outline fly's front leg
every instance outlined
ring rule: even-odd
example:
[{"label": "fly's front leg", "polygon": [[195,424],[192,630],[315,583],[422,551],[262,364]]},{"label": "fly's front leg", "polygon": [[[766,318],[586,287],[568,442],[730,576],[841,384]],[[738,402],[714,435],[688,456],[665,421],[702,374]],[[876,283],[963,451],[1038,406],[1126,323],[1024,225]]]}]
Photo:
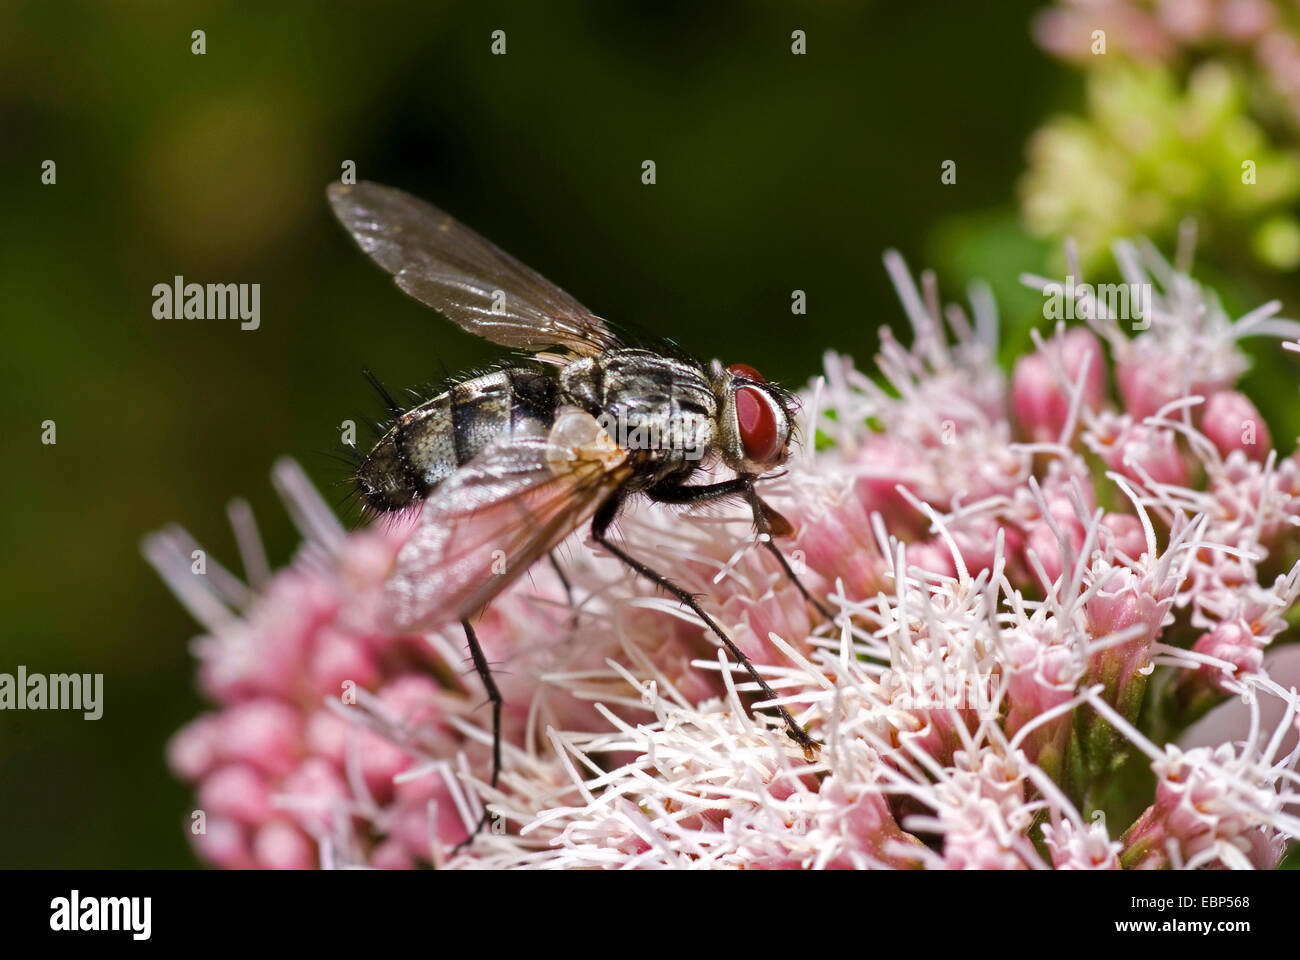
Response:
[{"label": "fly's front leg", "polygon": [[[739,662],[759,688],[765,699],[776,700],[776,694],[758,672],[750,660],[704,610],[694,596],[612,542],[607,535],[609,526],[616,517],[621,506],[621,500],[616,496],[606,501],[598,510],[592,522],[592,535],[594,540],[638,574],[672,595],[682,604],[692,610],[721,641],[730,654]],[[786,725],[788,734],[804,751],[806,756],[811,757],[821,744],[800,727],[784,706],[777,706],[776,710]],[[702,499],[713,499],[719,496],[732,495],[740,490],[731,489]],[[716,489],[735,482],[735,480],[709,486]],[[699,502],[688,500],[661,500],[661,502]],[[709,487],[679,488],[705,491]]]},{"label": "fly's front leg", "polygon": [[752,489],[754,478],[745,474],[729,480],[703,485],[690,485],[668,482],[662,482],[649,488],[644,492],[654,501],[667,504],[689,505],[710,502],[729,497],[747,495]]},{"label": "fly's front leg", "polygon": [[812,595],[802,583],[775,542],[775,536],[780,535],[784,536],[792,533],[793,529],[788,520],[762,500],[751,484],[746,492],[746,496],[753,512],[755,526],[760,535],[766,535],[763,545],[775,558],[788,578],[798,589],[807,602],[811,603],[826,620],[834,621],[835,616],[824,603]]},{"label": "fly's front leg", "polygon": [[646,492],[649,497],[658,502],[676,504],[698,504],[737,495],[743,496],[751,508],[756,531],[766,538],[759,541],[774,556],[784,573],[797,588],[808,603],[812,604],[822,616],[833,622],[835,615],[827,606],[806,589],[775,542],[775,536],[786,536],[793,532],[791,524],[777,511],[760,498],[754,486],[755,476],[743,475],[730,480],[699,486],[664,484],[649,488]]}]

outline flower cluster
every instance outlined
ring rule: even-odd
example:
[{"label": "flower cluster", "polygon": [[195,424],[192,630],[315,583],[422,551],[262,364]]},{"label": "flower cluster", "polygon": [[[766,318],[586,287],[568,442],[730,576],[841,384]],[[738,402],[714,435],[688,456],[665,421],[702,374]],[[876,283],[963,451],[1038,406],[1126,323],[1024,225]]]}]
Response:
[{"label": "flower cluster", "polygon": [[[145,539],[145,555],[207,632],[193,642],[202,693],[219,707],[189,723],[168,744],[168,762],[178,776],[196,786],[198,804],[188,827],[197,852],[204,861],[226,868],[299,868],[358,865],[408,869],[448,855],[478,822],[457,773],[490,764],[489,736],[465,723],[487,695],[469,664],[460,630],[424,635],[394,634],[384,607],[384,580],[412,527],[409,513],[360,531],[346,532],[296,462],[278,462],[272,476],[306,542],[290,567],[272,574],[248,506],[236,500],[229,510],[249,582],[246,586],[214,561],[180,528],[168,528]],[[594,671],[636,637],[628,652],[661,670],[684,690],[703,696],[713,688],[690,667],[696,653],[682,624],[600,601],[591,562],[578,558],[570,569],[591,591],[581,617],[570,608],[562,580],[545,564],[531,572],[525,588],[509,591],[494,604],[476,628],[507,704],[502,726],[513,743],[533,742],[548,727],[589,729],[604,722],[593,701],[617,704],[625,686]]]},{"label": "flower cluster", "polygon": [[[219,866],[901,868],[1275,867],[1300,833],[1296,679],[1271,652],[1287,640],[1300,596],[1300,459],[1280,456],[1251,401],[1234,388],[1247,363],[1237,344],[1244,335],[1296,336],[1273,303],[1233,321],[1201,285],[1150,248],[1120,244],[1116,255],[1125,280],[1154,290],[1141,315],[1121,320],[1081,288],[1078,327],[1049,330],[1005,379],[996,364],[998,321],[987,292],[974,290],[971,311],[941,304],[932,274],[917,285],[896,253],[885,257],[914,333],[906,348],[885,329],[874,378],[834,353],[802,397],[803,445],[783,475],[764,482],[764,495],[796,528],[782,546],[798,576],[836,615],[822,620],[755,538],[743,506],[684,513],[640,503],[619,521],[626,547],[697,595],[755,662],[779,700],[823,745],[806,756],[770,714],[751,710],[756,688],[693,616],[574,534],[559,558],[567,586],[546,563],[501,595],[476,626],[507,700],[506,746],[501,784],[490,786],[490,718],[458,632],[393,637],[381,625],[382,580],[412,521],[345,534],[294,465],[280,464],[275,476],[308,542],[289,569],[270,575],[244,507],[234,512],[250,586],[214,566],[176,529],[147,540],[146,553],[208,630],[195,644],[203,690],[219,707],[179,732],[169,750],[175,772],[198,787],[197,850]],[[1183,738],[1195,720],[1214,732],[1210,747]],[[1241,704],[1250,717],[1239,729],[1218,715]],[[486,804],[490,827],[460,848]]]},{"label": "flower cluster", "polygon": [[1086,78],[1086,114],[1056,116],[1034,132],[1027,146],[1029,164],[1020,185],[1024,222],[1033,233],[1050,238],[1076,237],[1084,267],[1099,268],[1112,241],[1133,233],[1171,237],[1184,210],[1199,210],[1207,222],[1220,227],[1227,242],[1244,233],[1256,258],[1270,267],[1289,270],[1300,263],[1300,225],[1290,211],[1300,193],[1300,157],[1294,149],[1271,143],[1263,125],[1246,112],[1247,91],[1235,74],[1222,64],[1211,61],[1198,66],[1183,85],[1164,69],[1124,65],[1090,71]]},{"label": "flower cluster", "polygon": [[1044,49],[1085,69],[1086,108],[1083,116],[1057,116],[1035,132],[1029,143],[1029,167],[1020,186],[1025,224],[1036,234],[1051,238],[1076,237],[1084,266],[1098,267],[1112,241],[1134,233],[1170,238],[1183,211],[1193,210],[1216,231],[1215,241],[1234,254],[1239,244],[1268,268],[1289,270],[1300,264],[1300,223],[1291,211],[1300,192],[1300,156],[1295,147],[1300,128],[1300,24],[1292,4],[1259,0],[1073,0],[1045,10],[1035,21],[1034,34]]},{"label": "flower cluster", "polygon": [[[1272,110],[1285,116],[1294,127],[1300,127],[1300,25],[1294,5],[1283,0],[1067,0],[1041,13],[1034,25],[1035,37],[1044,49],[1065,60],[1081,64],[1098,55],[1117,54],[1140,63],[1170,65],[1208,55],[1250,65]],[[1097,32],[1104,34],[1104,47]]]}]

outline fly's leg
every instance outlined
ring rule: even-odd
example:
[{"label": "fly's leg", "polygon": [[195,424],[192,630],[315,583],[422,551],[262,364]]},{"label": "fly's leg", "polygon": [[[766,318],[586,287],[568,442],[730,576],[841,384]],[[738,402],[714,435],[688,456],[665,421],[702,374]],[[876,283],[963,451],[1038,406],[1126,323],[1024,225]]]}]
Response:
[{"label": "fly's leg", "polygon": [[548,559],[563,587],[570,612],[569,621],[569,628],[572,632],[576,627],[578,620],[578,612],[574,604],[573,594],[571,585],[556,557],[554,551],[549,551]]},{"label": "fly's leg", "polygon": [[562,585],[565,592],[567,601],[570,607],[573,605],[573,597],[571,585],[557,559],[556,559],[554,551],[549,551],[548,556],[551,565]]},{"label": "fly's leg", "polygon": [[691,485],[667,482],[660,483],[646,490],[646,494],[653,500],[661,503],[686,505],[704,503],[729,497],[747,495],[752,488],[754,481],[753,476],[743,475],[728,480],[702,485]]},{"label": "fly's leg", "polygon": [[[474,666],[485,687],[493,708],[493,762],[491,785],[494,790],[497,788],[501,766],[501,718],[503,699],[494,681],[485,656],[480,646],[475,633],[467,620],[461,620]],[[484,811],[474,831],[463,841],[453,849],[453,855],[471,842],[482,830],[489,820],[490,816],[485,804]]]},{"label": "fly's leg", "polygon": [[751,507],[756,528],[759,534],[767,536],[761,543],[775,558],[790,581],[795,585],[807,602],[813,605],[823,617],[833,622],[836,617],[829,607],[810,593],[793,570],[788,561],[775,542],[775,536],[791,532],[792,528],[787,520],[760,498],[752,485],[746,490],[746,497]]},{"label": "fly's leg", "polygon": [[808,603],[812,604],[823,617],[833,622],[836,617],[828,606],[810,593],[800,580],[775,542],[775,536],[786,535],[792,531],[791,523],[759,497],[754,487],[754,476],[743,475],[733,479],[705,485],[661,484],[646,491],[647,495],[657,502],[677,504],[697,504],[736,495],[744,496],[752,511],[755,527],[758,533],[766,537],[760,542],[775,558],[788,579],[794,584]]},{"label": "fly's leg", "polygon": [[[593,539],[638,574],[672,595],[682,604],[692,610],[721,641],[730,654],[739,662],[759,688],[765,699],[776,700],[776,695],[757,671],[749,659],[703,609],[694,596],[625,551],[610,540],[607,535],[609,526],[616,517],[622,501],[616,496],[606,501],[597,511],[592,523]],[[789,736],[810,756],[820,747],[820,743],[800,727],[784,706],[777,706],[776,710],[786,726]],[[740,491],[731,490],[721,496],[733,494]]]}]

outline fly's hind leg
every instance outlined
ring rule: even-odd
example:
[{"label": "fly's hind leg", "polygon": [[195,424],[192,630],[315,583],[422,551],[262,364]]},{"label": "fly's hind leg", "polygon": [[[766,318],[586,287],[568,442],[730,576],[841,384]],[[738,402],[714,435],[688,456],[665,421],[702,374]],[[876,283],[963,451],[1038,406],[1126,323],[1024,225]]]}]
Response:
[{"label": "fly's hind leg", "polygon": [[[694,596],[644,563],[633,557],[608,538],[608,528],[616,517],[621,506],[621,499],[615,495],[605,502],[597,511],[593,519],[591,531],[594,540],[638,574],[672,595],[681,603],[693,611],[720,640],[728,651],[742,666],[767,700],[777,700],[776,694],[758,672],[750,660],[704,610]],[[789,735],[804,751],[810,758],[820,746],[819,742],[801,728],[783,705],[774,708],[785,724]],[[730,490],[720,495],[732,495],[740,490]]]},{"label": "fly's hind leg", "polygon": [[[464,630],[474,667],[484,685],[493,708],[493,762],[491,784],[493,790],[497,789],[501,767],[501,719],[503,699],[496,685],[475,633],[468,620],[462,620],[461,624]],[[485,804],[483,813],[477,825],[468,837],[454,848],[453,855],[471,842],[482,830],[491,817]]]}]

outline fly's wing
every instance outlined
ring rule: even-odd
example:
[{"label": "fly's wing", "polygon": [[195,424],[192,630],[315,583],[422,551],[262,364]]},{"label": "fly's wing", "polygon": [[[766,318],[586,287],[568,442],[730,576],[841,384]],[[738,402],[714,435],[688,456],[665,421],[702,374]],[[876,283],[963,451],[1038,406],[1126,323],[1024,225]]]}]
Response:
[{"label": "fly's wing", "polygon": [[368,255],[395,277],[396,284],[409,295],[438,311],[466,331],[503,346],[533,352],[558,346],[580,356],[594,355],[619,344],[606,324],[566,293],[435,206],[402,191],[368,182],[351,185],[331,183],[327,194],[336,215]]},{"label": "fly's wing", "polygon": [[562,408],[550,430],[537,426],[501,438],[447,479],[424,505],[420,524],[400,551],[386,586],[386,599],[393,625],[400,629],[428,629],[471,616],[588,518],[632,473],[626,454],[590,415],[575,408]]}]

